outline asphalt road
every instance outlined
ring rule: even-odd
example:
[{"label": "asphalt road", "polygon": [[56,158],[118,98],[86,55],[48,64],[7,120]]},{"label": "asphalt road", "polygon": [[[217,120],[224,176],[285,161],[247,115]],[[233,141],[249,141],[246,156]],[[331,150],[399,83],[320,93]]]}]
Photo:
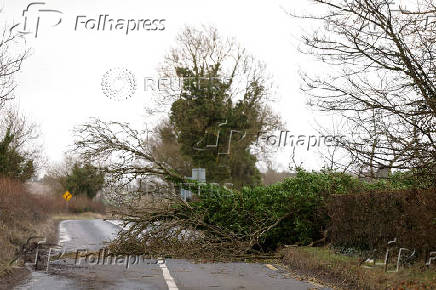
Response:
[{"label": "asphalt road", "polygon": [[[292,279],[286,271],[275,265],[240,263],[216,263],[198,264],[183,260],[172,259],[168,260],[152,260],[134,256],[130,257],[117,257],[105,256],[100,250],[100,259],[95,253],[114,237],[121,228],[116,223],[100,220],[71,220],[60,223],[60,244],[65,251],[76,253],[78,249],[82,258],[77,259],[71,258],[62,259],[50,262],[48,271],[32,271],[32,276],[15,289],[168,289],[172,290],[183,289],[252,289],[256,290],[295,289],[322,289],[310,283],[299,281]],[[85,258],[86,250],[94,253]]]}]

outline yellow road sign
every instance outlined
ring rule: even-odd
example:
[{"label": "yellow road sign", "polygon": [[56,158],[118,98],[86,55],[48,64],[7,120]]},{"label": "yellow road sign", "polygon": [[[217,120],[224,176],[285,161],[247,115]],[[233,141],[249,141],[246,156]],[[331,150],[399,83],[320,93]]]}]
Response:
[{"label": "yellow road sign", "polygon": [[67,201],[68,201],[72,198],[72,194],[68,191],[67,191],[63,194],[63,198]]}]

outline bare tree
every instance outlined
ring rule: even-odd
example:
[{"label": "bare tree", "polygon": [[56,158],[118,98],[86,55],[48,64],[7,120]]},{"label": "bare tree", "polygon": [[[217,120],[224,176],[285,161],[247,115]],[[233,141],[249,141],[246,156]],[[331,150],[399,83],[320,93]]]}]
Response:
[{"label": "bare tree", "polygon": [[61,162],[53,163],[48,166],[44,176],[42,180],[42,183],[50,187],[53,193],[57,194],[62,193],[66,188],[66,178],[71,172],[75,163],[79,161],[77,157],[70,155],[66,154]]},{"label": "bare tree", "polygon": [[4,27],[0,42],[0,109],[6,101],[14,98],[14,92],[16,85],[14,78],[17,73],[21,70],[22,63],[28,54],[28,50],[19,48],[22,43],[22,36],[18,34],[13,30],[6,27]]},{"label": "bare tree", "polygon": [[271,77],[267,72],[265,64],[248,53],[245,49],[241,47],[235,39],[222,36],[214,26],[204,26],[200,29],[187,26],[182,32],[177,35],[175,44],[166,55],[159,71],[159,75],[161,82],[156,100],[159,106],[169,106],[176,100],[180,98],[186,98],[186,95],[181,94],[182,88],[179,82],[183,81],[180,69],[185,68],[191,70],[193,74],[189,78],[185,75],[185,80],[192,81],[193,86],[199,84],[194,82],[211,82],[208,77],[215,78],[219,78],[228,85],[227,98],[234,101],[252,95],[249,91],[253,89],[252,84],[255,83],[260,84],[264,87],[261,93],[255,95],[257,99],[250,99],[251,102],[265,105],[267,101],[274,100],[272,92],[273,84],[271,81]]},{"label": "bare tree", "polygon": [[420,169],[436,169],[436,129],[435,44],[436,30],[435,5],[430,0],[418,0],[415,6],[408,10],[389,0],[356,0],[352,1],[334,0],[312,0],[324,8],[323,13],[319,15],[297,16],[309,20],[319,21],[324,25],[312,34],[303,36],[304,45],[303,52],[313,55],[319,60],[334,67],[334,72],[327,77],[320,77],[313,74],[302,74],[305,84],[304,90],[310,97],[309,104],[323,111],[336,112],[343,118],[346,128],[342,133],[348,136],[337,144],[350,154],[356,172],[368,172],[373,175],[377,168]]},{"label": "bare tree", "polygon": [[107,177],[107,187],[110,191],[110,199],[114,201],[119,200],[124,194],[128,185],[134,184],[137,180],[150,177],[157,177],[164,181],[169,180],[175,182],[184,180],[184,177],[178,173],[164,160],[160,157],[160,151],[156,151],[153,146],[157,143],[149,136],[145,130],[141,131],[131,128],[130,124],[115,122],[105,122],[95,119],[87,123],[82,125],[75,130],[75,144],[73,151],[78,154],[83,161],[96,165],[103,170]]}]

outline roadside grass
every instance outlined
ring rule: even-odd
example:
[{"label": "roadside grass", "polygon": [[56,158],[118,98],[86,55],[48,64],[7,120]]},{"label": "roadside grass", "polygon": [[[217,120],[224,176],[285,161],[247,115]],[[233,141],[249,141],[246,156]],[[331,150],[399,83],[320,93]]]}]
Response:
[{"label": "roadside grass", "polygon": [[313,279],[321,283],[335,288],[344,289],[436,289],[436,267],[433,266],[429,269],[425,267],[423,262],[400,270],[399,272],[384,272],[384,266],[380,264],[383,261],[377,261],[376,265],[370,264],[365,264],[359,267],[359,258],[337,254],[331,249],[326,247],[322,248],[310,247],[292,247],[282,250],[284,256],[283,263],[293,272],[304,279]]}]

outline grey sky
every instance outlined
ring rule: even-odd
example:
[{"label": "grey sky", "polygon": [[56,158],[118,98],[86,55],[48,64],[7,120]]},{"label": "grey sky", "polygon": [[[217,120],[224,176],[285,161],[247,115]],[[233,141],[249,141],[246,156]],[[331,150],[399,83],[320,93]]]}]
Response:
[{"label": "grey sky", "polygon": [[[17,79],[16,103],[22,111],[41,126],[46,154],[51,161],[61,161],[64,152],[72,142],[72,128],[92,117],[133,123],[137,127],[143,127],[148,119],[144,108],[151,95],[143,90],[143,78],[153,76],[167,51],[173,45],[175,36],[186,25],[215,25],[223,35],[234,37],[251,53],[266,63],[276,85],[278,101],[273,106],[282,116],[288,130],[294,134],[313,134],[315,125],[314,114],[305,105],[305,98],[299,89],[300,83],[298,71],[302,65],[318,69],[319,66],[297,52],[298,38],[302,28],[284,12],[282,8],[300,10],[310,1],[227,1],[112,1],[81,0],[77,1],[47,1],[44,7],[61,11],[62,22],[57,27],[49,27],[60,17],[56,14],[42,15],[37,39],[31,34],[25,37],[32,54],[25,62],[22,70]],[[121,31],[86,31],[82,25],[78,32],[74,30],[77,15],[98,19],[100,14],[108,14],[110,18],[137,19],[165,19],[165,31],[135,31],[127,35]],[[112,101],[103,95],[100,85],[103,74],[112,67],[125,67],[136,75],[138,86],[135,96],[127,101]],[[23,21],[22,12],[31,1],[15,0],[5,0],[2,16],[3,21],[18,23]],[[321,164],[316,150],[308,151],[302,147],[297,149],[297,159],[309,168],[318,168]],[[286,147],[275,158],[286,169],[292,148]]]}]

